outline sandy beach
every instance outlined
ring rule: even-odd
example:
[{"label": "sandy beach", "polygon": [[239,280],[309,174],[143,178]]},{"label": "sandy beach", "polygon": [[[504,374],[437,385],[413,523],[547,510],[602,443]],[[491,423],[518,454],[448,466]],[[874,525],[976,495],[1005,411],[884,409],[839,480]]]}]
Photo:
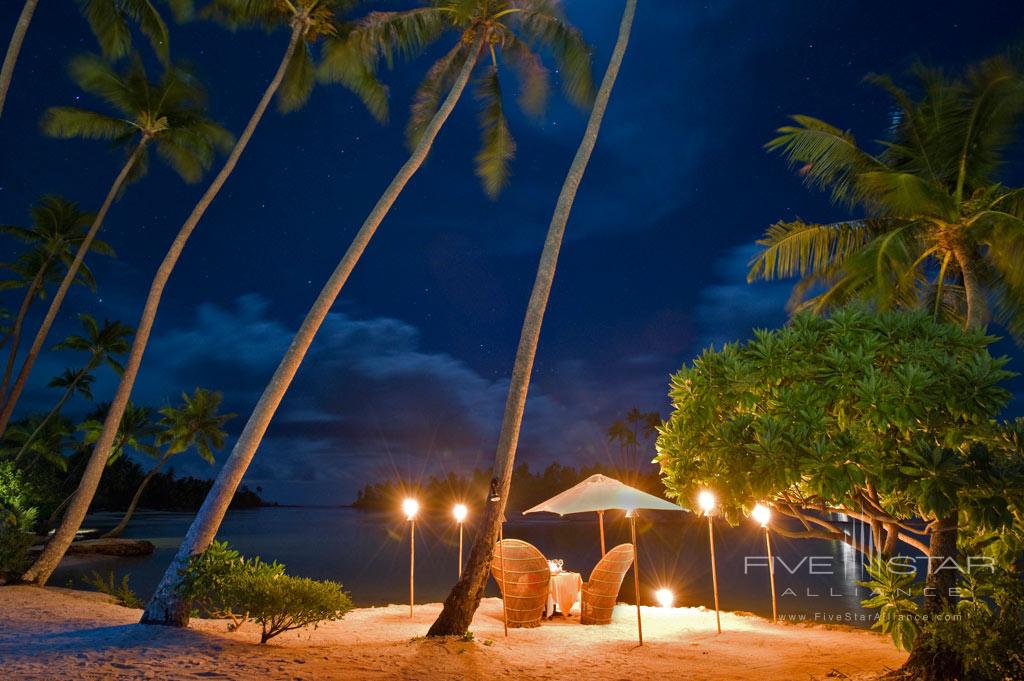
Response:
[{"label": "sandy beach", "polygon": [[508,639],[503,636],[500,600],[486,599],[473,620],[474,641],[422,639],[441,604],[418,605],[411,620],[406,605],[353,610],[343,621],[281,635],[264,646],[257,645],[257,626],[251,623],[231,634],[223,621],[194,620],[187,630],[136,625],[141,611],[117,606],[105,595],[64,589],[0,586],[0,661],[5,679],[440,679],[617,679],[661,678],[744,681],[835,679],[870,679],[901,664],[905,658],[887,639],[867,631],[802,624],[777,624],[755,617],[723,613],[723,634],[714,634],[714,613],[698,608],[644,608],[644,647],[636,645],[635,607],[618,606],[611,626],[581,626],[576,618],[546,622],[541,628],[511,630]]}]

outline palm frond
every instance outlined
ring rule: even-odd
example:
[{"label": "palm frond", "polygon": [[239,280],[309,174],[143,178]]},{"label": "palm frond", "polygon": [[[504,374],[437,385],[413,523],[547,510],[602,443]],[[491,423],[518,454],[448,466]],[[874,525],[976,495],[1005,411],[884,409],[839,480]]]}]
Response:
[{"label": "palm frond", "polygon": [[154,5],[148,0],[121,0],[124,13],[138,23],[139,29],[148,39],[154,51],[163,63],[169,62],[169,33],[166,24]]},{"label": "palm frond", "polygon": [[507,183],[509,175],[509,164],[515,153],[515,143],[510,133],[503,109],[501,89],[497,66],[491,65],[477,83],[477,98],[480,103],[481,148],[475,158],[477,175],[481,178],[486,192],[491,198],[495,198]]},{"label": "palm frond", "polygon": [[549,0],[513,3],[522,10],[511,17],[527,43],[535,50],[545,48],[550,49],[559,68],[559,77],[564,93],[577,106],[587,108],[592,104],[595,94],[591,63],[591,50],[579,31],[567,23],[558,3]]},{"label": "palm frond", "polygon": [[408,59],[418,54],[442,34],[447,25],[443,12],[435,7],[426,7],[400,12],[372,12],[359,21],[351,36],[360,42],[362,51],[374,62],[383,59],[390,69],[397,57]]},{"label": "palm frond", "polygon": [[529,114],[537,116],[542,115],[550,93],[549,73],[538,55],[533,52],[526,44],[513,36],[509,36],[502,45],[502,55],[517,73],[520,86],[518,101],[521,108]]},{"label": "palm frond", "polygon": [[46,111],[41,122],[41,130],[48,136],[67,139],[72,138],[111,140],[118,140],[134,134],[137,130],[130,122],[94,112],[74,107],[50,107]]},{"label": "palm frond", "polygon": [[856,195],[874,215],[902,216],[918,214],[925,214],[952,221],[956,221],[957,207],[951,196],[940,187],[930,183],[913,173],[895,171],[887,169],[859,172],[854,181]]},{"label": "palm frond", "polygon": [[791,167],[800,166],[799,171],[808,185],[830,191],[833,201],[852,205],[856,200],[855,181],[858,175],[864,172],[887,169],[880,161],[857,146],[852,134],[840,130],[816,118],[795,114],[792,118],[796,125],[779,127],[777,136],[764,146],[771,151],[780,151],[787,159]]},{"label": "palm frond", "polygon": [[296,46],[287,67],[282,81],[277,93],[277,102],[278,110],[285,113],[301,108],[309,98],[315,83],[314,68],[308,46],[305,40],[300,40]]},{"label": "palm frond", "polygon": [[435,114],[443,97],[451,87],[469,55],[469,48],[460,42],[432,65],[416,90],[405,131],[407,145],[411,148],[415,147],[427,126]]},{"label": "palm frond", "polygon": [[747,281],[769,280],[799,276],[803,277],[820,273],[834,263],[844,261],[863,246],[873,234],[870,225],[864,221],[855,221],[831,224],[806,223],[798,220],[791,222],[780,222],[770,226],[764,237],[756,242],[764,249],[751,260]]},{"label": "palm frond", "polygon": [[329,38],[323,47],[320,64],[317,69],[317,76],[320,81],[341,84],[359,97],[375,119],[382,123],[388,119],[388,90],[378,79],[372,56],[368,55],[357,38],[349,33],[343,36]]},{"label": "palm frond", "polygon": [[[83,54],[73,58],[69,65],[69,72],[73,81],[83,90],[102,99],[124,116],[131,117],[145,104],[139,100],[139,89],[133,89],[130,84],[130,80],[137,80],[142,65],[133,62],[124,76],[116,71],[112,65],[97,55]],[[143,83],[145,79],[143,71],[142,76]]]}]

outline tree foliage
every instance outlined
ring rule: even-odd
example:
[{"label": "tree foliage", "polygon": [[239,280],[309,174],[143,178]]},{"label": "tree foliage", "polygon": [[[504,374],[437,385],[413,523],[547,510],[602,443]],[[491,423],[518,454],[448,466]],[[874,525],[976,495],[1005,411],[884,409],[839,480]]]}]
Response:
[{"label": "tree foliage", "polygon": [[1012,374],[1005,368],[1008,359],[992,357],[987,349],[995,339],[983,333],[933,321],[927,313],[870,313],[860,309],[844,309],[827,318],[800,313],[782,330],[756,332],[753,341],[708,351],[671,378],[673,412],[658,438],[658,460],[669,495],[688,502],[704,487],[714,490],[727,517],[736,522],[757,502],[768,502],[803,529],[787,531],[785,522],[772,527],[785,535],[836,539],[866,550],[850,533],[828,520],[828,513],[840,512],[872,524],[879,546],[897,539],[928,552],[923,540],[941,517],[959,512],[961,532],[986,534],[989,545],[1012,539],[1019,531],[1024,499],[1024,457],[1016,437],[1021,423],[999,424],[993,419],[1011,396],[1002,385]]}]

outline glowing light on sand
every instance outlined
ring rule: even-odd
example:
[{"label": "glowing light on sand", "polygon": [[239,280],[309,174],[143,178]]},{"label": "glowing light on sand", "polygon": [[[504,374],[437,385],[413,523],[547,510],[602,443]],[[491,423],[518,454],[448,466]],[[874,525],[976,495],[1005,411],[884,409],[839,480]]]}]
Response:
[{"label": "glowing light on sand", "polygon": [[674,601],[674,593],[669,589],[663,588],[658,590],[657,589],[655,596],[657,601],[662,608],[671,608]]},{"label": "glowing light on sand", "polygon": [[455,505],[453,510],[453,514],[457,522],[460,523],[464,522],[468,514],[468,510],[466,506],[460,503]]}]

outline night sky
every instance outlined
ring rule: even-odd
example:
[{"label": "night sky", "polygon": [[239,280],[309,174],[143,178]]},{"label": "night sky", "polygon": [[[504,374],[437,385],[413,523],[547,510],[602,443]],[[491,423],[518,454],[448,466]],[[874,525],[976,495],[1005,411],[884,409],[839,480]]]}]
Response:
[{"label": "night sky", "polygon": [[[1024,28],[1018,2],[857,1],[719,2],[641,0],[629,50],[572,215],[541,339],[518,456],[532,465],[605,463],[615,456],[604,435],[608,424],[632,406],[668,414],[667,376],[709,344],[747,337],[752,327],[783,324],[789,284],[746,285],[746,265],[765,226],[779,219],[836,219],[844,216],[761,147],[790,113],[807,113],[853,131],[863,141],[883,134],[889,102],[860,79],[871,71],[899,74],[917,58],[953,71],[1012,45]],[[366,480],[490,466],[521,322],[551,210],[585,124],[585,113],[574,109],[555,90],[546,114],[539,122],[508,107],[518,148],[511,183],[497,202],[487,199],[472,171],[478,136],[474,99],[465,96],[438,139],[428,161],[404,192],[367,251],[318,337],[250,469],[247,482],[281,503],[347,503]],[[438,51],[433,52],[382,75],[391,88],[391,120],[382,127],[340,86],[318,86],[305,109],[286,115],[268,113],[234,173],[189,243],[166,294],[132,399],[157,407],[198,385],[223,391],[236,436],[307,309],[374,202],[406,156],[402,132],[413,87]],[[60,193],[95,211],[123,159],[98,142],[52,140],[38,133],[38,121],[47,105],[86,104],[65,73],[69,57],[97,47],[73,1],[42,0],[25,42],[0,124],[0,222],[26,224],[28,206],[43,193]],[[185,185],[154,158],[150,174],[113,206],[101,235],[118,250],[118,260],[91,258],[99,293],[77,290],[65,305],[54,343],[75,327],[74,314],[81,311],[135,325],[153,270],[205,185]],[[172,56],[192,63],[209,89],[211,115],[237,133],[247,119],[285,49],[287,33],[229,32],[207,22],[172,27]],[[567,14],[595,47],[595,79],[601,77],[614,41],[623,4],[617,0],[566,0]],[[38,364],[19,412],[50,408],[58,395],[44,383],[77,359],[48,353]],[[214,471],[192,454],[176,459],[176,470],[209,477]],[[0,2],[0,23],[5,41],[22,3]],[[113,396],[114,375],[101,372],[94,393],[101,402]],[[1010,164],[1003,182],[1021,184],[1024,172]],[[1024,369],[1024,354],[1004,343],[1018,371]],[[90,405],[79,401],[67,413],[80,416]],[[370,1],[358,13],[395,4]],[[137,37],[136,46],[150,59],[149,45]]]}]

